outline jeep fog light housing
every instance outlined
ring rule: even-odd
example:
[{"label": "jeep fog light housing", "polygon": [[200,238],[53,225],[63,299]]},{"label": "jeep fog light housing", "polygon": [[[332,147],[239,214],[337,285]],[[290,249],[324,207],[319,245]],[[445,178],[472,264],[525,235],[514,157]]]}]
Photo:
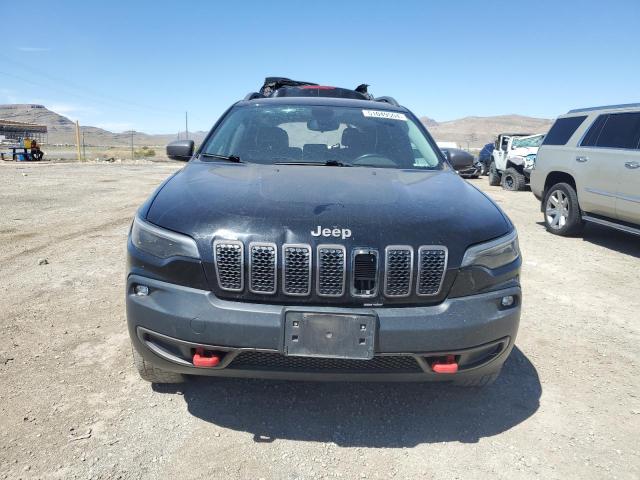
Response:
[{"label": "jeep fog light housing", "polygon": [[515,229],[510,233],[497,239],[470,247],[466,251],[462,261],[461,267],[471,266],[472,265],[483,266],[490,269],[494,269],[508,264],[516,260],[520,255],[517,233]]},{"label": "jeep fog light housing", "polygon": [[136,217],[135,216],[131,231],[131,241],[136,248],[151,255],[161,258],[167,258],[175,256],[180,256],[198,259],[200,258],[198,250],[195,241],[190,237],[157,227]]}]

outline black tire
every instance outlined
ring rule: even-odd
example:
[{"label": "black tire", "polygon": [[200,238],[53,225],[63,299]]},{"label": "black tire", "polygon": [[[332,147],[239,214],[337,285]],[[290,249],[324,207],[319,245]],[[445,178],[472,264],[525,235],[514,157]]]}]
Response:
[{"label": "black tire", "polygon": [[489,168],[488,178],[489,184],[489,185],[494,186],[499,186],[501,182],[501,176],[497,169],[494,161],[491,161]]},{"label": "black tire", "polygon": [[502,176],[502,183],[503,189],[510,191],[520,191],[525,189],[526,183],[526,177],[521,173],[514,168],[510,167],[505,170]]},{"label": "black tire", "polygon": [[480,375],[462,380],[454,381],[453,385],[457,387],[470,388],[482,388],[487,387],[493,384],[500,375],[500,370],[491,374],[484,375]]},{"label": "black tire", "polygon": [[483,162],[481,162],[480,170],[479,174],[480,176],[484,176],[488,174],[487,165]]},{"label": "black tire", "polygon": [[160,384],[171,384],[182,383],[185,381],[185,377],[181,374],[167,371],[160,369],[147,362],[133,346],[132,349],[134,364],[141,378],[149,382]]},{"label": "black tire", "polygon": [[[561,236],[569,236],[579,234],[582,230],[584,225],[576,191],[570,184],[564,183],[559,183],[550,187],[545,194],[543,206],[545,226],[548,232]],[[555,206],[559,204],[565,206],[559,209]],[[555,208],[556,215],[552,214]],[[551,199],[555,197],[555,201]]]}]

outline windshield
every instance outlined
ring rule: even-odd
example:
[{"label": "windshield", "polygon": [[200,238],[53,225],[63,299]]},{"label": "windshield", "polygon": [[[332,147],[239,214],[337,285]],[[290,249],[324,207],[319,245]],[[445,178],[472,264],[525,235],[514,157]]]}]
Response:
[{"label": "windshield", "polygon": [[349,166],[365,166],[387,168],[418,169],[442,169],[441,159],[425,135],[411,118],[400,112],[347,107],[298,105],[263,105],[237,107],[228,114],[201,150],[202,154],[239,157],[242,162],[266,164],[298,163],[305,164],[335,164]]},{"label": "windshield", "polygon": [[521,138],[513,140],[512,147],[513,149],[517,148],[538,147],[540,146],[542,142],[545,135],[543,134],[534,136]]}]

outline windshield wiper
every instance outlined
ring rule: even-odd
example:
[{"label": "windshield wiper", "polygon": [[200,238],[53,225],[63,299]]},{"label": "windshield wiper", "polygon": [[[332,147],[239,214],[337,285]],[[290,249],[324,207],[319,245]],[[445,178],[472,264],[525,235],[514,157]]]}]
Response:
[{"label": "windshield wiper", "polygon": [[350,167],[353,165],[348,164],[335,160],[329,160],[325,162],[305,162],[301,161],[289,162],[276,162],[275,165],[291,165],[312,166],[321,166],[344,167]]},{"label": "windshield wiper", "polygon": [[236,163],[242,163],[242,162],[239,156],[235,155],[226,155],[207,153],[200,153],[199,156],[204,156],[204,157],[220,159]]}]

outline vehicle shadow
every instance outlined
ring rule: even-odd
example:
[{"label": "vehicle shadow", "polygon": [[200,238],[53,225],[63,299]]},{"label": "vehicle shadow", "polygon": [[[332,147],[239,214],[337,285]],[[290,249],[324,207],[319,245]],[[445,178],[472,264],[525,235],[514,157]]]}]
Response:
[{"label": "vehicle shadow", "polygon": [[640,243],[637,236],[610,228],[595,224],[590,223],[585,226],[582,236],[583,240],[605,248],[611,249],[636,258],[640,258]]},{"label": "vehicle shadow", "polygon": [[[587,223],[580,235],[583,241],[592,243],[601,247],[613,250],[623,254],[631,256],[636,258],[640,258],[640,243],[637,236],[593,223]],[[537,222],[543,229],[546,224],[542,221]]]},{"label": "vehicle shadow", "polygon": [[271,442],[277,439],[329,442],[342,446],[401,448],[426,443],[457,441],[467,443],[477,442],[480,438],[496,435],[513,427],[534,414],[538,408],[542,389],[535,367],[518,348],[514,348],[498,380],[491,386],[480,389],[457,388],[446,384],[414,383],[381,383],[293,382],[197,377],[180,387],[192,415],[222,427],[252,433],[256,442]]}]

